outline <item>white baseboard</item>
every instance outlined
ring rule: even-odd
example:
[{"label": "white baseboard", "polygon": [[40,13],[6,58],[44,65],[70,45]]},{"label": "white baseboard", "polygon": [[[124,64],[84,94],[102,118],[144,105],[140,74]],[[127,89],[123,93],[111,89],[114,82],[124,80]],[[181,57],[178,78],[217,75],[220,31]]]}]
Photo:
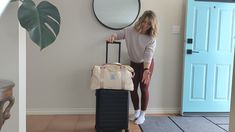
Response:
[{"label": "white baseboard", "polygon": [[[95,108],[28,108],[27,111],[27,115],[65,115],[82,114],[95,114]],[[146,112],[148,114],[179,114],[180,112],[180,108],[148,108]],[[134,111],[134,109],[130,108],[129,111],[131,113],[135,112]]]}]

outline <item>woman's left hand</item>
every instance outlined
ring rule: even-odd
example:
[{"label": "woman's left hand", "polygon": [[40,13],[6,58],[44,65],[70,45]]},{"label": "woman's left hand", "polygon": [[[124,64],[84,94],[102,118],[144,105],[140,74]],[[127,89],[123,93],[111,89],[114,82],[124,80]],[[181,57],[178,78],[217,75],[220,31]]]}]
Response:
[{"label": "woman's left hand", "polygon": [[143,77],[142,76],[142,81],[144,84],[148,84],[150,80],[150,71],[148,70],[144,70]]}]

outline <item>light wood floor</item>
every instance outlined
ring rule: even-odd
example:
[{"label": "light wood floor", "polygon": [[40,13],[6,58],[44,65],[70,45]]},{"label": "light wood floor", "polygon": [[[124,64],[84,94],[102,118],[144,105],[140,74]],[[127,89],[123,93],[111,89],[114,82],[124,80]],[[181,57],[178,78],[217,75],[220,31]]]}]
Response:
[{"label": "light wood floor", "polygon": [[[95,115],[53,115],[47,116],[43,115],[38,116],[34,115],[35,116],[27,116],[27,132],[95,132]],[[134,124],[134,122],[129,121],[129,131],[132,132],[141,132],[141,130],[138,125]]]}]

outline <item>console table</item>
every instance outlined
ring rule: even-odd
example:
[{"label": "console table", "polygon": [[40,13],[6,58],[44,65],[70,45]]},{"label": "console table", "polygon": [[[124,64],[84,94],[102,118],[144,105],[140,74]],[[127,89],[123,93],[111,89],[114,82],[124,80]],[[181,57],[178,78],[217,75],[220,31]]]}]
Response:
[{"label": "console table", "polygon": [[[13,88],[15,85],[12,81],[6,80],[0,80],[0,130],[1,130],[3,123],[4,125],[5,120],[9,119],[10,117],[10,111],[13,105],[15,100],[13,96]],[[10,103],[7,103],[8,101]],[[6,102],[6,105],[3,104],[5,104]]]}]

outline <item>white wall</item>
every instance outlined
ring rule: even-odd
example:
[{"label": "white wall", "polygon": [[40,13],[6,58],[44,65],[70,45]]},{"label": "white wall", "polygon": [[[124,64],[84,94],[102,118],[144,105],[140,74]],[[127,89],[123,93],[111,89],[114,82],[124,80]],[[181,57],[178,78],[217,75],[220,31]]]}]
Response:
[{"label": "white wall", "polygon": [[[95,109],[95,98],[94,91],[89,90],[89,82],[92,66],[96,64],[102,64],[105,60],[105,40],[113,31],[102,26],[96,19],[92,10],[92,0],[49,0],[57,6],[61,14],[61,30],[56,42],[42,51],[27,37],[27,113],[36,114],[90,113],[94,113]],[[155,56],[155,69],[150,88],[150,100],[148,112],[159,112],[157,113],[167,112],[178,112],[180,107],[181,87],[182,69],[183,35],[185,4],[185,0],[158,1],[154,0],[141,0],[141,15],[144,10],[151,10],[155,11],[159,19],[160,27],[160,33]],[[122,47],[122,63],[128,63],[127,54],[125,48],[125,44]],[[171,31],[173,25],[177,25],[181,26],[181,34],[172,34]]]},{"label": "white wall", "polygon": [[19,87],[18,68],[19,64],[18,59],[18,29],[17,10],[17,3],[11,3],[4,12],[2,17],[0,17],[0,61],[1,59],[0,67],[0,79],[5,79],[13,81],[15,83],[15,87],[13,89],[15,99],[15,103],[12,108],[11,112],[11,116],[9,120],[6,120],[5,124],[4,124],[2,129],[1,132],[17,132],[19,129],[19,116],[18,112],[19,106],[19,94],[18,96],[19,91]]},{"label": "white wall", "polygon": [[232,100],[231,110],[230,117],[230,130],[229,128],[230,132],[235,132],[235,124],[234,126],[235,122],[235,101],[234,103],[235,99],[235,86],[233,86]]},{"label": "white wall", "polygon": [[230,130],[229,128],[230,132],[235,132],[235,124],[234,126],[235,122],[235,69],[233,72],[233,84],[232,88],[233,86],[232,93],[231,105],[230,120]]}]

